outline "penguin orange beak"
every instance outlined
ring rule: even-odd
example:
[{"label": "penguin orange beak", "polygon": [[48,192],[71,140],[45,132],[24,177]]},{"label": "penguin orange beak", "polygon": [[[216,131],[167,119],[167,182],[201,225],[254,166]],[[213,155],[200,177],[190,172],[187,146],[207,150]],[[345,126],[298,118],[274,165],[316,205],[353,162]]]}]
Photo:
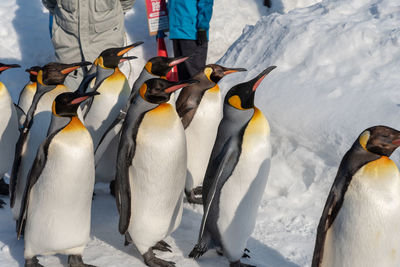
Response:
[{"label": "penguin orange beak", "polygon": [[96,92],[91,92],[79,95],[70,102],[72,104],[77,104],[81,103],[86,100],[90,97],[92,97],[96,95],[98,95],[101,93],[94,91]]},{"label": "penguin orange beak", "polygon": [[71,64],[73,66],[64,69],[60,72],[63,74],[67,74],[81,67],[91,65],[92,63],[90,62],[84,61],[82,62]]},{"label": "penguin orange beak", "polygon": [[11,68],[20,68],[21,66],[17,64],[5,64],[2,66],[0,66],[0,72]]},{"label": "penguin orange beak", "polygon": [[187,60],[190,57],[177,57],[179,58],[175,58],[172,62],[171,61],[168,65],[171,67],[175,66]]},{"label": "penguin orange beak", "polygon": [[133,48],[138,46],[144,43],[141,41],[136,43],[135,43],[128,46],[122,48],[117,54],[117,56],[122,56]]},{"label": "penguin orange beak", "polygon": [[38,72],[36,71],[30,70],[26,70],[27,72],[33,75],[37,76],[38,74]]},{"label": "penguin orange beak", "polygon": [[275,66],[271,66],[269,67],[259,74],[254,80],[255,82],[252,89],[253,91],[257,91],[256,90],[261,83],[264,78],[274,69],[277,67]]},{"label": "penguin orange beak", "polygon": [[400,146],[400,139],[396,139],[392,141],[392,144],[398,146]]},{"label": "penguin orange beak", "polygon": [[178,84],[175,84],[165,89],[164,88],[164,92],[169,93],[171,93],[178,90],[191,84],[197,83],[200,81],[196,80],[186,80],[188,81],[184,81]]},{"label": "penguin orange beak", "polygon": [[124,57],[120,59],[119,63],[121,63],[129,60],[136,59],[138,58],[135,56],[127,56],[129,57]]},{"label": "penguin orange beak", "polygon": [[224,70],[223,74],[225,75],[238,72],[243,72],[248,70],[244,68],[229,68],[231,69],[224,68]]}]

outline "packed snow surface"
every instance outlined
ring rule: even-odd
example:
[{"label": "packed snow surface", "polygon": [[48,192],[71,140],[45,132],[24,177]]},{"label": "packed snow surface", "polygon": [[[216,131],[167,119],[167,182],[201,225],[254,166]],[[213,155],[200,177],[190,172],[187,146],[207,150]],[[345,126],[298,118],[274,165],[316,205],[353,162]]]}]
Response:
[{"label": "packed snow surface", "polygon": [[[342,157],[360,133],[368,127],[381,124],[400,129],[400,77],[399,73],[400,51],[400,5],[399,1],[381,0],[272,1],[273,7],[267,11],[261,1],[216,0],[211,28],[211,36],[208,62],[215,62],[228,67],[246,67],[248,72],[230,75],[221,82],[221,88],[225,92],[233,85],[250,79],[270,65],[278,66],[262,83],[256,94],[256,104],[270,120],[273,151],[271,170],[266,190],[260,207],[255,230],[248,243],[252,258],[244,262],[261,266],[310,266],[314,245],[316,229],[326,198]],[[21,63],[22,69],[5,71],[0,78],[8,87],[15,101],[28,76],[23,70],[33,65],[42,65],[53,59],[53,51],[48,33],[48,15],[43,9],[39,1],[1,0],[0,5],[0,63]],[[117,231],[118,217],[114,200],[108,193],[107,185],[97,185],[93,204],[92,230],[91,239],[84,254],[85,262],[99,266],[142,266],[141,257],[135,249],[123,246],[123,238]],[[228,261],[211,250],[196,262],[186,257],[196,242],[203,209],[185,203],[182,223],[176,232],[165,240],[173,246],[173,253],[159,253],[161,258],[174,261],[180,266],[227,266]],[[148,37],[145,18],[144,1],[136,1],[135,10],[127,14],[126,22],[128,38],[133,41],[145,40],[145,44],[131,52],[140,58],[132,62],[134,71],[131,80],[140,72],[144,62],[155,54],[156,45],[153,37]],[[15,266],[23,264],[23,240],[17,242],[10,210],[6,208],[0,211],[0,266]],[[66,256],[39,257],[44,266],[60,266],[66,263]],[[397,152],[391,157],[399,164],[399,157]]]}]

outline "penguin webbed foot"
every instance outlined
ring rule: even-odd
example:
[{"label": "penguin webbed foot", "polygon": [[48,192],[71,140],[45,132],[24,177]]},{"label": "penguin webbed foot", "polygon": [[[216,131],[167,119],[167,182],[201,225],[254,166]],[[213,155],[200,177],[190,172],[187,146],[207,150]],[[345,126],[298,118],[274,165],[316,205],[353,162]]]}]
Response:
[{"label": "penguin webbed foot", "polygon": [[149,249],[146,253],[142,255],[145,263],[147,266],[154,267],[175,267],[175,263],[171,261],[166,261],[156,257],[153,251],[151,250],[154,248],[149,248]]},{"label": "penguin webbed foot", "polygon": [[6,183],[4,179],[4,177],[0,179],[0,195],[4,195],[8,196],[9,194],[9,184]]},{"label": "penguin webbed foot", "polygon": [[256,267],[255,265],[251,265],[242,263],[239,259],[238,261],[234,262],[230,262],[230,267]]},{"label": "penguin webbed foot", "polygon": [[39,263],[39,261],[36,256],[35,256],[30,259],[25,259],[25,263],[24,266],[27,267],[45,267]]},{"label": "penguin webbed foot", "polygon": [[244,252],[242,256],[242,258],[251,258],[249,254],[247,253],[250,253],[250,250],[246,248],[245,247]]},{"label": "penguin webbed foot", "polygon": [[157,250],[167,252],[172,252],[171,247],[169,244],[162,240],[158,242],[157,242],[155,246],[152,247],[153,250]]},{"label": "penguin webbed foot", "polygon": [[187,199],[189,203],[194,204],[203,204],[202,193],[202,186],[198,186],[190,191],[190,193],[187,193]]},{"label": "penguin webbed foot", "polygon": [[196,244],[192,251],[190,252],[189,257],[192,258],[196,259],[203,255],[208,249],[208,247],[206,243],[198,243],[200,244]]},{"label": "penguin webbed foot", "polygon": [[93,265],[86,264],[83,262],[82,257],[81,255],[69,255],[68,258],[68,266],[71,267],[97,267]]}]

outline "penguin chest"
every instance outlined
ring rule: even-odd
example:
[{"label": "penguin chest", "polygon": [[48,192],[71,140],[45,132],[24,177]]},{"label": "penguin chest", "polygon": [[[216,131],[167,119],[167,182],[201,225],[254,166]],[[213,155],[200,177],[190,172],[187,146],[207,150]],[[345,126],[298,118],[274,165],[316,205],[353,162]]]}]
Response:
[{"label": "penguin chest", "polygon": [[26,113],[27,113],[32,103],[34,95],[36,92],[37,88],[36,83],[30,83],[26,85],[21,94],[18,104],[21,109]]},{"label": "penguin chest", "polygon": [[136,140],[136,148],[134,157],[129,171],[131,192],[131,208],[132,210],[129,231],[135,244],[142,254],[150,247],[170,233],[174,228],[176,223],[180,222],[182,210],[182,196],[186,172],[186,142],[183,127],[175,110],[170,104],[161,104],[159,107],[146,113],[139,127]]},{"label": "penguin chest", "polygon": [[224,250],[231,261],[240,260],[247,241],[254,228],[258,207],[265,189],[270,165],[270,159],[271,151],[269,137],[269,129],[268,122],[259,110],[256,110],[244,133],[241,148],[241,152],[237,164],[232,173],[221,189],[217,224]]},{"label": "penguin chest", "polygon": [[324,249],[323,262],[322,266],[400,266],[400,175],[396,166],[387,156],[382,158],[364,165],[353,177],[345,194],[343,204],[336,218],[327,233]]},{"label": "penguin chest", "polygon": [[1,113],[0,122],[0,176],[3,176],[11,167],[13,159],[15,147],[17,140],[19,132],[18,131],[18,121],[16,113],[10,96],[8,91],[2,83],[0,83],[0,115]]},{"label": "penguin chest", "polygon": [[52,139],[48,149],[46,162],[41,174],[32,188],[28,208],[27,221],[25,233],[25,251],[34,255],[41,254],[63,253],[63,251],[76,247],[84,246],[88,240],[90,229],[90,217],[91,205],[94,183],[94,164],[93,147],[90,135],[86,129],[72,129],[67,126]]},{"label": "penguin chest", "polygon": [[200,185],[202,182],[216,137],[219,124],[222,118],[222,107],[220,91],[211,89],[206,91],[202,99],[190,124],[185,130],[187,140],[188,166],[188,171],[189,171],[186,183],[186,190],[189,191],[193,188]]},{"label": "penguin chest", "polygon": [[118,116],[120,111],[125,104],[129,97],[130,89],[128,82],[124,75],[119,71],[115,71],[113,75],[104,80],[97,90],[100,94],[94,98],[90,109],[85,118],[85,124],[92,136],[94,145],[96,147],[105,132],[111,124]]}]

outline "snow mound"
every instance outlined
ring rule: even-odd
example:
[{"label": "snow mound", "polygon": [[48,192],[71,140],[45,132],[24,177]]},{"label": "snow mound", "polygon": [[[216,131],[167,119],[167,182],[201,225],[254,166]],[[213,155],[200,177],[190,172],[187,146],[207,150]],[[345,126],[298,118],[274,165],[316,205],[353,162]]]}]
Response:
[{"label": "snow mound", "polygon": [[[297,9],[285,14],[274,13],[262,18],[256,25],[246,27],[243,34],[230,48],[218,63],[231,67],[246,67],[248,72],[229,76],[222,83],[225,92],[235,84],[252,78],[268,66],[273,65],[279,66],[263,81],[256,94],[256,103],[267,116],[270,122],[273,141],[273,156],[270,175],[260,216],[261,220],[254,235],[264,233],[262,242],[281,252],[286,257],[303,267],[310,263],[314,245],[315,231],[324,203],[342,157],[360,133],[368,127],[381,124],[400,129],[400,100],[398,63],[400,58],[399,4],[392,1],[339,0],[335,1],[323,1],[307,8]],[[392,158],[398,162],[398,152]]]}]

